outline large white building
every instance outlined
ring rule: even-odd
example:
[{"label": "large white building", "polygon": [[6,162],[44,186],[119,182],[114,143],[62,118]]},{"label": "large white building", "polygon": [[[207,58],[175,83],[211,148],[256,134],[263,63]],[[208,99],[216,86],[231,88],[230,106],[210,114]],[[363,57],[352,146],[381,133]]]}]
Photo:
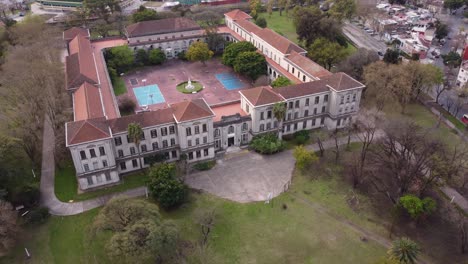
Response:
[{"label": "large white building", "polygon": [[[69,54],[66,67],[67,88],[73,95],[74,121],[66,123],[66,144],[72,156],[80,189],[87,190],[119,182],[123,174],[149,166],[152,162],[161,160],[172,161],[186,159],[189,164],[214,159],[216,154],[232,146],[246,146],[255,135],[271,132],[277,132],[280,122],[274,117],[273,107],[277,102],[286,104],[287,111],[280,130],[287,135],[301,130],[323,127],[330,129],[340,128],[350,123],[359,109],[361,95],[364,85],[344,73],[331,73],[307,58],[303,49],[280,35],[268,29],[261,29],[250,21],[251,17],[238,9],[225,14],[226,27],[220,27],[218,32],[230,41],[241,41],[246,40],[252,42],[267,59],[269,76],[272,80],[280,76],[286,76],[296,84],[274,89],[268,85],[239,91],[239,100],[222,105],[208,105],[204,99],[198,99],[171,104],[162,109],[140,113],[122,117],[108,118],[99,79],[91,70],[96,68],[95,58],[92,52],[92,45],[87,36],[87,30],[72,29],[64,33],[64,38],[69,40]],[[133,47],[144,48],[161,48],[175,56],[177,52],[187,48],[191,41],[203,41],[203,35],[193,23],[181,18],[168,21],[127,26],[128,44]],[[127,128],[130,123],[138,123],[142,128],[144,133],[138,146],[128,137]]]}]

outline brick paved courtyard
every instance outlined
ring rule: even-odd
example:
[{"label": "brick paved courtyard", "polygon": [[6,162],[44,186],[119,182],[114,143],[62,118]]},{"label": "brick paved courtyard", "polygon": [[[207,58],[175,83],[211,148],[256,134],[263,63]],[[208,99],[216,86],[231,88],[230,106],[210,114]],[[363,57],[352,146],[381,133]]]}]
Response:
[{"label": "brick paved courtyard", "polygon": [[[157,84],[165,100],[165,102],[169,104],[191,99],[204,98],[209,105],[213,105],[241,99],[238,91],[253,87],[249,79],[235,73],[232,68],[226,66],[221,63],[220,59],[215,58],[207,62],[205,67],[201,62],[189,62],[175,59],[166,61],[163,65],[147,67],[128,74],[123,78],[127,87],[127,95],[137,102],[132,88]],[[245,87],[233,90],[227,90],[218,80],[215,75],[222,73],[231,73],[237,76]],[[193,81],[197,81],[205,87],[201,92],[194,94],[184,94],[176,90],[176,87],[179,83],[187,81],[189,77]],[[151,110],[166,107],[166,103],[155,104],[150,106]],[[137,108],[139,109],[138,103]]]}]

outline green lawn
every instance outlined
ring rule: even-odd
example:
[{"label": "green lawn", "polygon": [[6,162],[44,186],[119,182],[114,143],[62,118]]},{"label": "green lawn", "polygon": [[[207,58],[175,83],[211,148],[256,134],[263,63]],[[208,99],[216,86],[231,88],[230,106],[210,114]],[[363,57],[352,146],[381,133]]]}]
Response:
[{"label": "green lawn", "polygon": [[118,77],[114,79],[113,78],[112,83],[114,92],[116,96],[124,94],[127,92],[127,88],[126,87],[125,82],[122,77]]},{"label": "green lawn", "polygon": [[81,201],[86,200],[108,194],[113,193],[119,192],[138,187],[146,185],[147,178],[146,174],[142,172],[131,174],[123,177],[122,183],[117,185],[105,188],[79,194],[77,193],[78,188],[76,179],[75,175],[75,171],[72,163],[68,163],[62,168],[56,170],[55,185],[55,193],[58,199],[62,201],[67,202],[71,200],[76,201]]},{"label": "green lawn", "polygon": [[267,27],[271,29],[284,36],[290,40],[296,43],[300,43],[298,41],[296,32],[295,27],[293,23],[293,18],[290,16],[292,12],[288,13],[290,14],[289,16],[284,12],[283,11],[282,16],[279,15],[279,11],[275,11],[277,12],[273,12],[271,16],[270,15],[266,13],[262,13],[258,16],[263,17],[267,20]]}]

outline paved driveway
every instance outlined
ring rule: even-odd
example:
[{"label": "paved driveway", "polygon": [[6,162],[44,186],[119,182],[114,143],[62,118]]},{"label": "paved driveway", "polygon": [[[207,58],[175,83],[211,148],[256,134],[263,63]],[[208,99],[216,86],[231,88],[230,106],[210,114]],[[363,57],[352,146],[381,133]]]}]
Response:
[{"label": "paved driveway", "polygon": [[267,200],[270,192],[272,197],[275,197],[285,190],[290,182],[294,165],[294,159],[290,151],[286,151],[272,155],[260,155],[243,149],[241,152],[227,154],[224,158],[217,161],[217,165],[212,170],[195,173],[186,176],[185,181],[191,188],[200,189],[217,196],[242,203]]}]

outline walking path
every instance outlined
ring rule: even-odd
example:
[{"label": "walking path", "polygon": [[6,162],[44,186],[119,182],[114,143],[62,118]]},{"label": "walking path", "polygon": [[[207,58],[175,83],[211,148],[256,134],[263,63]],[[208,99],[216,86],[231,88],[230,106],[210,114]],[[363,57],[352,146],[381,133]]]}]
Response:
[{"label": "walking path", "polygon": [[55,195],[54,188],[55,167],[54,156],[55,136],[50,122],[46,119],[44,123],[43,140],[42,165],[40,186],[41,198],[41,204],[49,208],[49,212],[54,215],[66,216],[79,214],[86,211],[99,207],[103,205],[112,198],[116,196],[126,196],[133,197],[144,196],[146,193],[146,187],[141,187],[114,194],[107,195],[92,199],[80,202],[68,203],[59,201]]}]

